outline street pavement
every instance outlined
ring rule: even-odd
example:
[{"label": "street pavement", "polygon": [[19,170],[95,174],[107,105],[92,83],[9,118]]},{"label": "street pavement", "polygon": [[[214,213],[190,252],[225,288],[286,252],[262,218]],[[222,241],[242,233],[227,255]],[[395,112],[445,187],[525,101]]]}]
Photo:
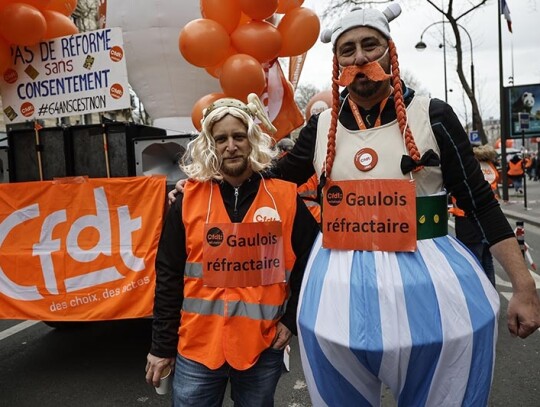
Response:
[{"label": "street pavement", "polygon": [[513,228],[515,228],[515,221],[520,220],[524,220],[525,231],[528,225],[532,225],[540,227],[540,181],[527,180],[526,181],[526,188],[527,204],[525,208],[525,194],[516,194],[513,188],[509,188],[509,198],[507,202],[500,200],[501,207],[507,218],[510,222]]}]

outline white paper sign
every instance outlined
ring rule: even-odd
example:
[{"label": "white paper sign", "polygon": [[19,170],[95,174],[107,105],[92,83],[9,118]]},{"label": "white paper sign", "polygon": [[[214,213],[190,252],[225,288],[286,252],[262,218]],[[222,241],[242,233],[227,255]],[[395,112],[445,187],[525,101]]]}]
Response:
[{"label": "white paper sign", "polygon": [[51,118],[129,108],[130,102],[128,81],[121,28],[108,28],[59,38],[43,42],[31,47],[13,46],[13,67],[5,71],[0,81],[4,113],[7,123],[15,123],[29,120]]}]

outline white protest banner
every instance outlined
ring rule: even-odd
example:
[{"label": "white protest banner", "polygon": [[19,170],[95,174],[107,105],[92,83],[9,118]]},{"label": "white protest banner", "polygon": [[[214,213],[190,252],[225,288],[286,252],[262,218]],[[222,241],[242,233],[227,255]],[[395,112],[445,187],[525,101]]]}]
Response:
[{"label": "white protest banner", "polygon": [[61,117],[128,108],[130,104],[129,89],[121,28],[108,28],[59,38],[43,42],[31,47],[13,46],[13,67],[5,71],[4,75],[0,80],[4,112],[7,123],[15,123],[30,120]]}]

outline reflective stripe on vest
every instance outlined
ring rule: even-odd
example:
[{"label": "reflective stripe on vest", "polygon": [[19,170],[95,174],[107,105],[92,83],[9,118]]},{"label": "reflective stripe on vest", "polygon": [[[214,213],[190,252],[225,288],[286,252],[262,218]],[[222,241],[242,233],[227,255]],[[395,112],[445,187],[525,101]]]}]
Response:
[{"label": "reflective stripe on vest", "polygon": [[299,191],[299,193],[300,197],[305,198],[316,198],[317,194],[317,191],[315,190],[305,190],[303,191]]},{"label": "reflective stripe on vest", "polygon": [[270,305],[247,303],[243,301],[229,301],[217,300],[213,301],[194,298],[184,298],[182,311],[203,315],[214,315],[228,317],[247,317],[256,320],[265,320],[272,321],[278,319],[283,315],[286,305],[274,306]]},{"label": "reflective stripe on vest", "polygon": [[317,199],[318,195],[318,181],[317,174],[315,174],[307,180],[306,183],[299,186],[297,190],[299,195],[303,200],[304,203],[315,219],[319,224],[321,221],[321,209],[320,204]]}]

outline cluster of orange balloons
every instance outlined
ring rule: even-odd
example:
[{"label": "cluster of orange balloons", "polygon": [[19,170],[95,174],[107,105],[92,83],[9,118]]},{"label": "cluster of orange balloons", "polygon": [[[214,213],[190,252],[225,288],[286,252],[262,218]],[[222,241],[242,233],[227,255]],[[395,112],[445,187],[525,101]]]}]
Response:
[{"label": "cluster of orange balloons", "polygon": [[0,75],[11,66],[11,53],[10,46],[32,46],[42,41],[62,36],[76,34],[79,30],[69,17],[77,7],[77,0],[0,0]]},{"label": "cluster of orange balloons", "polygon": [[[192,113],[192,120],[195,127],[200,130],[200,121],[203,109],[217,99],[227,96],[245,101],[249,92],[261,96],[266,86],[266,79],[263,66],[272,63],[276,58],[301,55],[310,49],[317,40],[320,29],[320,23],[316,14],[310,9],[301,6],[304,0],[200,0],[202,18],[191,21],[181,30],[179,38],[179,48],[182,55],[192,65],[203,68],[211,75],[219,79],[222,93],[213,93],[205,96],[195,103]],[[283,15],[276,26],[273,22],[279,20],[277,15]]]}]

